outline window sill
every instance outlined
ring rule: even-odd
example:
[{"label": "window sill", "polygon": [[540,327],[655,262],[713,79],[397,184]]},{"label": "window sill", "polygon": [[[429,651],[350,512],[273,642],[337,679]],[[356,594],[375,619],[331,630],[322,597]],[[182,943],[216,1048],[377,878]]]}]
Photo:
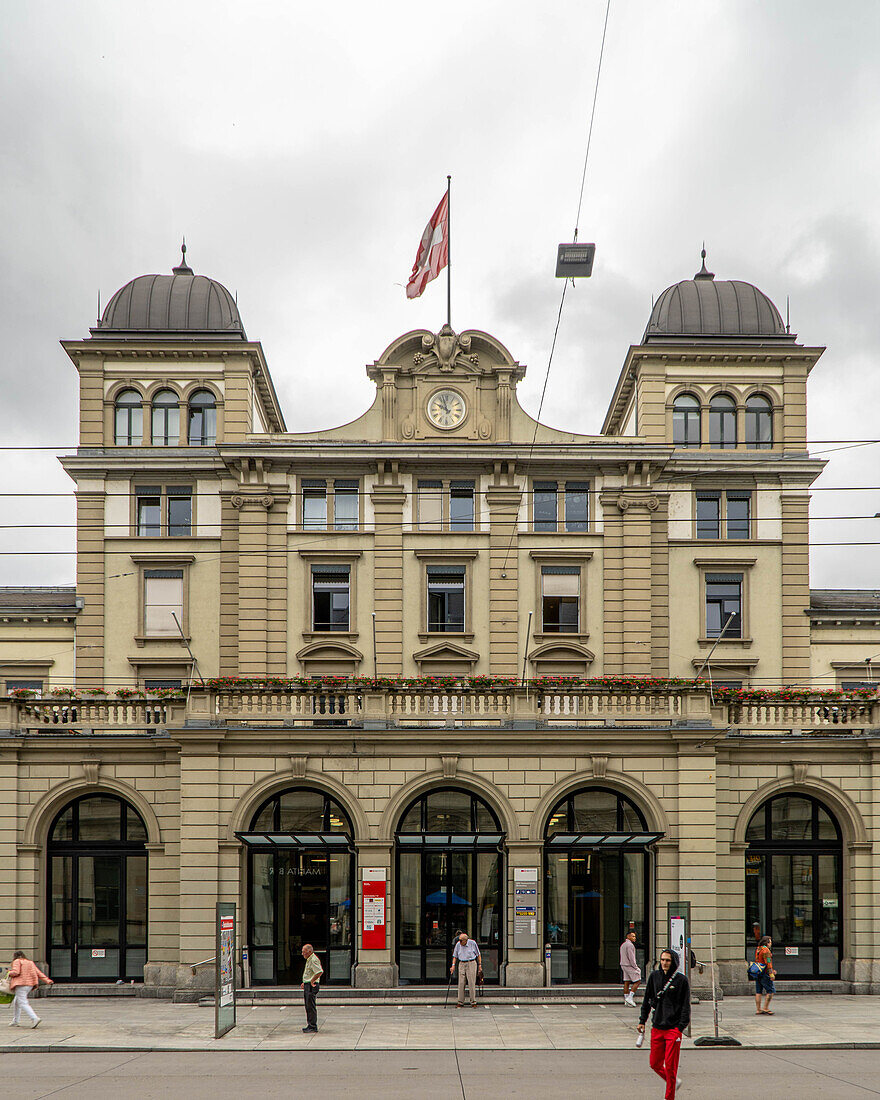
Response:
[{"label": "window sill", "polygon": [[417,635],[420,642],[426,642],[436,640],[450,639],[462,642],[473,642],[475,635],[472,633],[465,632],[440,631],[436,632],[422,632]]},{"label": "window sill", "polygon": [[564,632],[566,631],[550,632],[545,631],[533,634],[533,641],[538,644],[542,644],[563,641],[570,641],[579,642],[586,641],[590,636],[590,632]]},{"label": "window sill", "polygon": [[359,638],[359,632],[328,630],[314,630],[312,631],[303,631],[302,636],[305,641],[324,640],[335,640],[342,639],[353,642]]},{"label": "window sill", "polygon": [[716,645],[723,646],[739,646],[743,648],[750,648],[753,643],[753,639],[749,638],[713,638],[699,637],[698,644],[702,649]]},{"label": "window sill", "polygon": [[191,636],[185,634],[182,638],[180,634],[174,635],[147,636],[139,634],[134,636],[135,643],[141,649],[145,644],[160,643],[179,643],[184,640],[187,644],[191,643]]}]

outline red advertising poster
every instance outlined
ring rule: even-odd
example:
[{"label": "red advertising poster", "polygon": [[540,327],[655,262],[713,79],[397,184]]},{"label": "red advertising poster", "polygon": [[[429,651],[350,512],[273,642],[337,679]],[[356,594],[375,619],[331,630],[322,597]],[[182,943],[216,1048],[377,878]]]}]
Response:
[{"label": "red advertising poster", "polygon": [[362,935],[362,949],[375,950],[384,949],[386,945],[386,870],[381,868],[368,868],[363,870],[362,899],[363,930]]}]

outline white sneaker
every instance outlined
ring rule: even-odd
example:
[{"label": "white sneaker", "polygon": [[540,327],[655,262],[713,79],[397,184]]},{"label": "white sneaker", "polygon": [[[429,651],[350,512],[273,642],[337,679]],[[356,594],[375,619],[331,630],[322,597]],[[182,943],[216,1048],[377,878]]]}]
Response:
[{"label": "white sneaker", "polygon": [[680,1089],[682,1086],[682,1081],[681,1077],[677,1077],[676,1080],[676,1090]]},{"label": "white sneaker", "polygon": [[41,1022],[41,1018],[37,1017],[34,1021],[32,1025],[32,1029],[34,1029],[39,1026]]},{"label": "white sneaker", "polygon": [[18,1021],[14,1020],[11,1020],[8,1026],[12,1027],[14,1026],[18,1027]]},{"label": "white sneaker", "polygon": [[630,1007],[636,1007],[634,998],[632,994],[627,994],[624,998],[624,1003]]}]

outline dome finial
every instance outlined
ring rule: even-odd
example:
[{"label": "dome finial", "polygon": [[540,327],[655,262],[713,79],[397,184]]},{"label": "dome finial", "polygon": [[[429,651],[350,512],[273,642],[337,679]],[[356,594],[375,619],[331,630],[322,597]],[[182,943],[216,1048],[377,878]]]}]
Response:
[{"label": "dome finial", "polygon": [[705,278],[709,279],[714,279],[714,273],[707,270],[706,263],[706,258],[707,254],[705,246],[705,242],[704,240],[701,252],[702,264],[700,271],[693,277],[697,279]]},{"label": "dome finial", "polygon": [[182,239],[181,250],[181,260],[179,265],[171,269],[174,275],[193,275],[194,273],[192,269],[187,265],[186,258],[186,253],[187,249],[184,236]]}]

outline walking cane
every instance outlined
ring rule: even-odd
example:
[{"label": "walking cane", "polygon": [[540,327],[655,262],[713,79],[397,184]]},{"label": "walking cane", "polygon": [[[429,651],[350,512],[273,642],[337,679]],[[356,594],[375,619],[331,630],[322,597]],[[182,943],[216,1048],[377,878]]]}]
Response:
[{"label": "walking cane", "polygon": [[448,1000],[455,964],[453,961],[453,965],[450,969],[449,979],[448,981],[445,1000],[444,1003],[444,1009],[448,1007]]}]

